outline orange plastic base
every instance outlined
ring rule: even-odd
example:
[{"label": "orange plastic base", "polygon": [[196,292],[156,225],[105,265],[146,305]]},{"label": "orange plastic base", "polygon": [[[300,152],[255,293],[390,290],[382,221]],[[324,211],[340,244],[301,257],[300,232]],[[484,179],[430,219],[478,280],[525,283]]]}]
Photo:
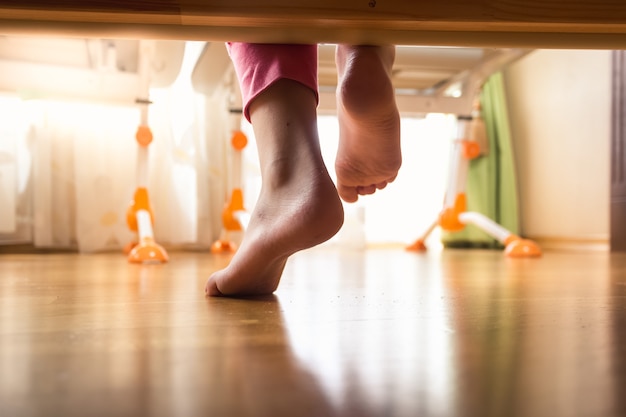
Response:
[{"label": "orange plastic base", "polygon": [[439,216],[439,225],[443,230],[453,232],[459,231],[464,229],[465,224],[460,222],[459,217],[460,214],[466,211],[467,206],[466,199],[466,195],[463,193],[461,193],[456,196],[455,202],[453,207],[445,207],[442,211]]},{"label": "orange plastic base", "polygon": [[427,248],[423,240],[419,239],[414,242],[414,243],[410,245],[405,248],[407,251],[420,252],[426,252]]},{"label": "orange plastic base", "polygon": [[237,247],[237,245],[233,242],[225,240],[216,240],[218,241],[214,242],[211,248],[211,252],[215,254],[222,253],[231,253],[236,251]]},{"label": "orange plastic base", "polygon": [[507,243],[505,249],[505,255],[509,257],[517,258],[534,257],[540,257],[542,254],[540,247],[532,240],[517,238]]},{"label": "orange plastic base", "polygon": [[163,247],[158,244],[151,238],[144,238],[141,243],[135,246],[130,252],[128,256],[128,261],[132,263],[163,263],[168,262],[169,256]]}]

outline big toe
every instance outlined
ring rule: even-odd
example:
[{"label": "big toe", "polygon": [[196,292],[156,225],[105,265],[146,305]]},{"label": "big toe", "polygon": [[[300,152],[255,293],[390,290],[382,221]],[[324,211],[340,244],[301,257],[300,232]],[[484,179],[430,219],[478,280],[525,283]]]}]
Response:
[{"label": "big toe", "polygon": [[224,295],[219,289],[217,285],[217,281],[215,275],[214,275],[209,278],[209,279],[205,286],[205,294],[208,296],[214,297],[218,296],[222,296]]}]

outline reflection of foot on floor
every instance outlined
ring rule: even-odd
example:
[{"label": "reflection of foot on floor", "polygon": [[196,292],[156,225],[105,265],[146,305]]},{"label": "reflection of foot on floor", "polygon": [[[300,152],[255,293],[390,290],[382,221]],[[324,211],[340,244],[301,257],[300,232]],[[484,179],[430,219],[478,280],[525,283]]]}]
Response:
[{"label": "reflection of foot on floor", "polygon": [[[329,394],[319,382],[317,369],[311,370],[292,349],[293,342],[282,313],[283,308],[275,294],[250,298],[242,302],[235,300],[209,300],[206,304],[207,310],[206,318],[212,327],[225,328],[218,334],[212,334],[210,338],[214,351],[219,351],[219,355],[209,355],[203,359],[202,369],[220,369],[220,377],[216,378],[213,373],[204,372],[201,381],[207,381],[205,395],[200,402],[191,404],[193,410],[198,410],[196,414],[212,416],[254,416],[281,417],[285,416],[332,417],[340,414],[330,400]],[[363,410],[351,408],[345,415],[372,416]],[[264,325],[242,325],[241,318],[249,322],[258,322]],[[267,340],[272,340],[271,348],[267,347]],[[204,404],[203,408],[198,408],[198,404]]]},{"label": "reflection of foot on floor", "polygon": [[337,232],[343,223],[343,209],[335,187],[326,169],[320,152],[316,121],[316,100],[310,89],[292,81],[284,80],[278,82],[254,100],[251,109],[251,118],[257,140],[263,181],[261,193],[240,247],[228,267],[213,274],[206,285],[206,293],[211,296],[228,295],[250,295],[269,294],[276,290],[287,259],[293,253],[314,246],[327,240]]},{"label": "reflection of foot on floor", "polygon": [[336,161],[336,169],[339,195],[347,202],[356,202],[359,195],[371,194],[384,187],[395,179],[401,164],[400,135],[400,120],[391,79],[391,71],[395,55],[395,48],[391,46],[360,46],[338,45],[336,53],[336,60],[338,71],[337,107],[340,129],[340,138]]}]

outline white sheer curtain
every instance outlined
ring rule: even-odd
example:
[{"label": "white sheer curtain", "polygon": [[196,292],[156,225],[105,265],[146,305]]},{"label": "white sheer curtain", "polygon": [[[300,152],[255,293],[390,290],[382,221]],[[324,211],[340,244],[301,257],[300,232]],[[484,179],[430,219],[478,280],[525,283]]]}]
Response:
[{"label": "white sheer curtain", "polygon": [[16,97],[4,96],[0,95],[0,243],[24,243],[32,241],[32,203],[30,185],[30,175],[32,164],[31,144],[29,140],[27,115],[24,109],[24,103]]},{"label": "white sheer curtain", "polygon": [[39,247],[70,248],[76,246],[82,251],[89,251],[110,249],[122,245],[132,237],[125,227],[125,209],[133,190],[135,144],[133,139],[139,115],[137,109],[80,103],[44,102],[30,102],[27,107],[32,119],[31,135],[33,156],[32,180],[33,188],[33,243]]},{"label": "white sheer curtain", "polygon": [[[139,121],[139,109],[134,106],[120,106],[91,102],[65,102],[46,100],[22,100],[14,96],[0,97],[0,144],[0,171],[9,185],[0,187],[1,212],[15,213],[15,218],[5,222],[14,225],[0,230],[0,243],[33,243],[36,247],[75,248],[83,252],[118,250],[134,237],[126,225],[126,211],[136,186],[136,161],[137,145],[134,138]],[[178,246],[208,248],[220,231],[220,216],[225,186],[224,147],[230,135],[228,124],[228,93],[220,90],[209,99],[193,91],[189,77],[197,56],[185,57],[180,78],[169,88],[151,90],[150,123],[155,138],[149,149],[149,192],[155,216],[155,235],[158,242],[167,246]]]}]

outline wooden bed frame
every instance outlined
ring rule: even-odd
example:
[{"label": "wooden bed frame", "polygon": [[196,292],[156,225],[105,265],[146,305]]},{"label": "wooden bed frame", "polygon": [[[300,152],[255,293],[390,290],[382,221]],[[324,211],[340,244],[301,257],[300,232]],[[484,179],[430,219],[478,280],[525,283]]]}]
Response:
[{"label": "wooden bed frame", "polygon": [[47,1],[41,0],[0,0],[0,34],[22,35],[27,34],[91,37],[136,38],[303,43],[336,43],[413,45],[539,48],[626,49],[626,0],[445,0],[265,0],[102,0],[98,1],[68,0]]}]

